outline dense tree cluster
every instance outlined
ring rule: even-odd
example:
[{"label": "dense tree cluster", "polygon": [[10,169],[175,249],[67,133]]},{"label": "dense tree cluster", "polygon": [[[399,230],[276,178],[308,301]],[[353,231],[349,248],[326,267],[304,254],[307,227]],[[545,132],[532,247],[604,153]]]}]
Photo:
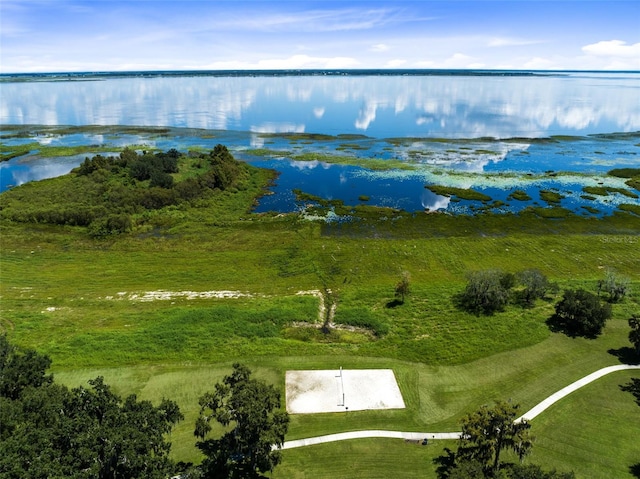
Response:
[{"label": "dense tree cluster", "polygon": [[503,309],[509,299],[512,277],[508,274],[498,270],[483,270],[469,273],[467,285],[462,293],[457,297],[458,305],[464,310],[478,314],[492,314]]},{"label": "dense tree cluster", "polygon": [[530,269],[514,274],[498,270],[482,270],[469,273],[466,288],[454,298],[460,308],[472,313],[490,315],[502,310],[511,300],[525,307],[532,307],[535,300],[544,298],[548,293],[556,288],[554,284],[549,282],[546,276],[537,269]]},{"label": "dense tree cluster", "polygon": [[125,148],[118,157],[104,157],[101,155],[97,155],[90,159],[86,157],[84,161],[75,171],[77,175],[90,175],[97,171],[104,170],[114,173],[123,173],[139,181],[150,180],[154,175],[178,173],[178,159],[183,155],[174,148],[166,152],[151,153],[144,151],[141,156],[134,150]]},{"label": "dense tree cluster", "polygon": [[[536,300],[545,298],[550,293],[557,293],[558,287],[555,283],[551,283],[543,273],[536,269],[529,269],[513,274],[498,270],[484,270],[472,272],[468,276],[468,282],[464,290],[455,296],[454,300],[459,308],[472,313],[490,315],[502,310],[511,302],[526,307],[534,306]],[[629,291],[629,280],[616,274],[613,270],[608,270],[604,279],[598,282],[597,295],[582,289],[564,291],[562,299],[555,305],[555,314],[546,322],[553,330],[563,332],[570,336],[578,336],[594,338],[600,335],[608,319],[612,318],[612,309],[611,304],[621,301]],[[637,320],[633,319],[629,323],[632,329],[629,338],[640,355],[640,335]],[[600,297],[604,292],[606,302],[602,304]]]},{"label": "dense tree cluster", "polygon": [[[52,361],[35,351],[12,345],[3,334],[0,338],[0,477],[8,479],[46,479],[50,478],[97,479],[165,479],[178,472],[184,477],[239,478],[246,479],[263,477],[259,473],[272,470],[280,461],[280,454],[272,446],[282,446],[288,426],[288,414],[280,408],[280,395],[274,387],[250,377],[251,373],[245,366],[234,364],[232,373],[200,399],[201,412],[196,424],[195,434],[200,440],[197,444],[206,457],[201,466],[174,464],[169,458],[170,444],[166,439],[174,425],[184,417],[175,402],[165,399],[157,406],[131,395],[123,399],[114,393],[101,376],[89,381],[89,387],[68,388],[55,383],[52,376],[45,374]],[[233,429],[218,439],[207,438],[211,430],[210,419]]]},{"label": "dense tree cluster", "polygon": [[180,175],[180,165],[185,156],[175,149],[154,153],[144,151],[140,153],[126,147],[116,158],[99,155],[86,159],[69,177],[56,179],[47,190],[40,190],[48,198],[32,198],[26,203],[18,188],[11,191],[8,197],[15,196],[20,208],[1,208],[5,216],[13,221],[89,227],[89,233],[93,236],[102,236],[130,231],[145,212],[207,197],[217,191],[226,190],[239,182],[245,167],[222,145],[218,145],[209,153],[190,153],[191,163],[200,166],[186,175]]},{"label": "dense tree cluster", "polygon": [[5,336],[0,336],[0,476],[9,479],[65,477],[70,478],[165,478],[175,470],[168,456],[170,445],[164,437],[182,417],[178,405],[166,399],[158,406],[154,406],[148,401],[139,401],[134,394],[123,399],[113,393],[100,377],[90,381],[90,388],[79,387],[72,389],[54,383],[52,377],[45,374],[51,360],[33,351],[21,348],[9,343]]}]

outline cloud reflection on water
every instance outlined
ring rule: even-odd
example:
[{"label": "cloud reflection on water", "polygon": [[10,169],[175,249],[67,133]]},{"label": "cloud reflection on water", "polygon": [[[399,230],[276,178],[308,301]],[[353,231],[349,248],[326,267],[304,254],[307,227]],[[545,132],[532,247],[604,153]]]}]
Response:
[{"label": "cloud reflection on water", "polygon": [[634,131],[640,129],[639,76],[583,75],[564,76],[505,77],[443,76],[368,76],[218,77],[113,78],[100,81],[72,81],[4,83],[0,106],[0,122],[11,124],[90,124],[153,125],[248,131],[254,128],[277,131],[305,131],[317,133],[363,133],[377,137],[409,136],[438,137],[536,137],[557,134],[584,134],[617,131]]}]

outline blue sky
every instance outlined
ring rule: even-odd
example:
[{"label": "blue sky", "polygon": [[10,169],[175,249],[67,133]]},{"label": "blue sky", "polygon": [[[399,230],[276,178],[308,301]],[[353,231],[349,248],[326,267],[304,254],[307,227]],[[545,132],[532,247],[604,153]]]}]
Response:
[{"label": "blue sky", "polygon": [[356,1],[352,0],[312,2],[288,0],[275,1],[153,0],[124,1],[108,0],[0,0],[0,72],[68,72],[77,71],[349,68],[455,68],[640,70],[640,1],[456,1]]}]

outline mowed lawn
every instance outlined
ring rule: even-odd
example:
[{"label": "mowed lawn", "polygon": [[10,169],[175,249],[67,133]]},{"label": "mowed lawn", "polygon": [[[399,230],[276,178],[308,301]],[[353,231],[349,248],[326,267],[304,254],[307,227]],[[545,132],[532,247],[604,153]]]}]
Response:
[{"label": "mowed lawn", "polygon": [[[377,429],[444,432],[458,430],[461,416],[499,398],[521,403],[523,412],[562,387],[602,367],[618,363],[628,347],[626,318],[640,310],[640,252],[630,235],[526,234],[484,237],[475,235],[402,239],[358,238],[322,236],[319,227],[276,221],[213,229],[207,236],[188,232],[102,242],[85,240],[72,229],[32,228],[28,236],[16,227],[3,233],[1,263],[2,327],[11,340],[52,356],[57,380],[76,386],[100,374],[119,392],[157,401],[166,396],[178,402],[186,417],[171,434],[175,460],[199,461],[193,434],[198,398],[229,372],[234,361],[247,363],[257,375],[284,390],[284,374],[287,369],[393,368],[407,405],[405,410],[292,416],[287,440],[350,430]],[[532,421],[537,441],[531,460],[545,466],[576,470],[578,477],[607,477],[607,471],[615,470],[615,477],[630,477],[638,428],[632,427],[640,412],[631,395],[618,389],[631,373],[617,373],[573,395]],[[513,305],[492,317],[479,317],[456,310],[451,298],[464,287],[466,272],[497,267],[512,272],[536,267],[562,287],[594,289],[608,267],[631,279],[633,293],[614,309],[614,317],[597,340],[574,339],[549,331],[545,324],[559,295],[526,309]],[[273,477],[435,477],[432,461],[447,443],[418,446],[394,440],[370,439],[286,451]],[[388,328],[381,336],[360,328],[337,330],[329,337],[310,334],[298,323],[318,323],[318,298],[295,293],[332,288],[338,300],[336,320],[363,316]],[[130,295],[156,291],[238,291],[250,296],[234,299],[187,299],[183,297],[147,302],[130,300]],[[387,308],[402,270],[411,273],[411,292],[404,306]],[[612,398],[614,406],[607,409],[608,423],[600,429],[601,414],[589,411]],[[589,440],[599,430],[598,443]]]},{"label": "mowed lawn", "polygon": [[[523,413],[549,395],[581,377],[604,366],[619,363],[616,357],[606,351],[623,342],[626,329],[623,321],[617,320],[610,323],[602,337],[594,341],[575,339],[555,334],[538,344],[456,366],[435,366],[385,359],[331,356],[323,357],[264,357],[257,361],[245,358],[257,377],[278,385],[284,395],[284,372],[289,369],[362,368],[392,368],[396,374],[407,408],[403,410],[353,412],[342,414],[292,415],[288,440],[353,430],[382,429],[427,432],[445,432],[459,430],[460,417],[480,406],[498,399],[508,399],[520,404]],[[536,445],[531,461],[583,473],[577,477],[606,477],[612,463],[618,462],[618,472],[633,464],[620,463],[621,458],[627,461],[635,454],[638,410],[632,395],[619,389],[635,372],[617,372],[571,395],[532,421]],[[197,399],[230,371],[230,363],[154,365],[56,372],[57,379],[69,385],[79,384],[100,374],[122,394],[136,393],[139,397],[156,401],[169,396],[178,402],[186,417],[172,433],[173,457],[179,460],[199,461],[199,453],[194,447],[193,426],[198,412]],[[424,477],[434,477],[433,469],[425,459],[447,444],[438,442],[422,448],[397,440],[369,439],[285,451],[283,463],[274,477],[328,477],[340,470],[349,471],[354,463],[363,467],[356,477],[382,477],[380,468],[388,467],[413,478],[421,470]],[[341,456],[327,468],[314,459],[318,451]],[[594,453],[602,466],[598,476],[588,475]],[[353,459],[340,457],[361,450],[366,443],[364,456]],[[612,401],[605,409],[606,423],[597,408]],[[597,433],[597,443],[590,442],[589,435]],[[565,458],[563,448],[570,448],[572,455]],[[396,461],[392,460],[390,450],[401,457]],[[556,430],[556,419],[562,428]]]},{"label": "mowed lawn", "polygon": [[[640,464],[638,453],[638,433],[640,426],[638,407],[630,393],[621,391],[619,386],[627,383],[634,373],[619,372],[603,378],[573,393],[532,421],[532,433],[535,439],[532,452],[526,461],[561,471],[573,470],[578,478],[590,479],[635,478]],[[284,451],[282,465],[275,469],[272,477],[280,479],[301,478],[313,478],[326,479],[337,477],[384,479],[391,477],[414,478],[436,478],[434,460],[443,454],[444,447],[455,450],[456,441],[431,441],[425,446],[394,439],[370,438],[331,443]]]}]

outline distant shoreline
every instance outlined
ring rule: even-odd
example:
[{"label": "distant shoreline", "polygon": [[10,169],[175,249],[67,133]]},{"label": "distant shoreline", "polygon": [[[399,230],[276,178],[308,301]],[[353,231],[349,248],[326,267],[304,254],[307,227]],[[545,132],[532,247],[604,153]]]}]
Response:
[{"label": "distant shoreline", "polygon": [[0,82],[59,81],[91,81],[121,78],[192,77],[277,77],[300,76],[470,76],[495,77],[560,77],[575,74],[596,74],[601,75],[640,74],[640,71],[632,70],[505,70],[479,69],[285,69],[279,70],[271,69],[269,70],[160,70],[138,71],[102,71],[70,72],[14,73],[0,73]]},{"label": "distant shoreline", "polygon": [[216,77],[295,76],[499,76],[521,76],[525,77],[538,76],[565,76],[572,73],[625,74],[640,73],[633,71],[575,71],[569,70],[563,71],[547,70],[496,70],[436,69],[294,69],[289,70],[170,70],[148,71],[131,71],[113,72],[109,71],[89,72],[57,72],[35,73],[1,73],[0,82],[31,81],[74,81],[139,77],[147,78],[160,77],[183,77],[206,76]]}]

